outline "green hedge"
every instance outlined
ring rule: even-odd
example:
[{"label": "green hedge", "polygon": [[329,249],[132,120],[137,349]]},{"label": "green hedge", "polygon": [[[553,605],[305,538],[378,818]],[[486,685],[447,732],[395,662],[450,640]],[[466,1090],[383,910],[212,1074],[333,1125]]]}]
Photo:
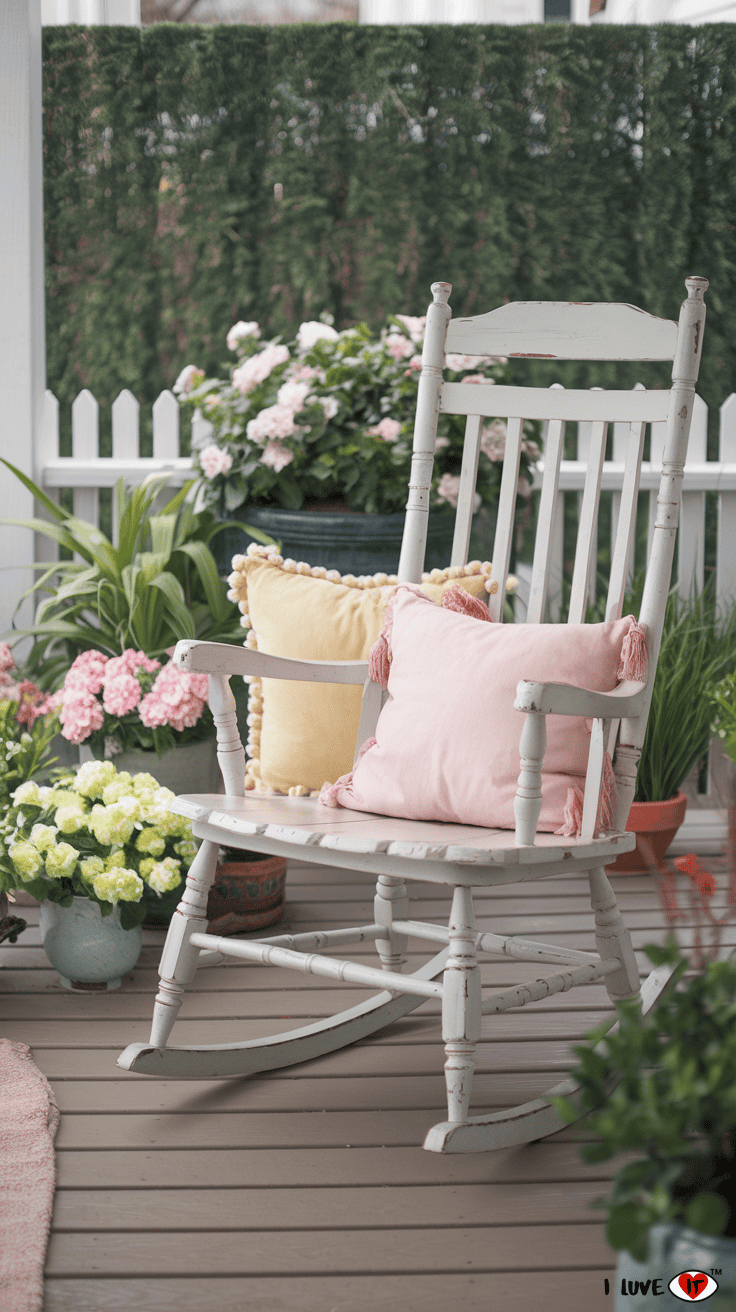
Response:
[{"label": "green hedge", "polygon": [[[736,26],[584,27],[562,25],[374,27],[337,23],[288,26],[57,27],[44,29],[44,136],[48,383],[66,410],[82,386],[89,386],[104,407],[126,386],[147,406],[189,361],[212,371],[228,358],[223,336],[235,320],[256,318],[268,333],[290,333],[302,320],[330,310],[339,328],[364,319],[376,327],[389,312],[424,313],[434,279],[452,281],[454,314],[477,314],[507,299],[624,300],[675,318],[689,272],[711,278],[701,390],[713,411],[736,386],[736,168]],[[595,381],[585,364],[555,369],[569,385]],[[517,377],[546,379],[545,365],[517,365]],[[643,372],[622,366],[614,376],[628,386]],[[661,366],[651,366],[643,381],[667,381]]]}]

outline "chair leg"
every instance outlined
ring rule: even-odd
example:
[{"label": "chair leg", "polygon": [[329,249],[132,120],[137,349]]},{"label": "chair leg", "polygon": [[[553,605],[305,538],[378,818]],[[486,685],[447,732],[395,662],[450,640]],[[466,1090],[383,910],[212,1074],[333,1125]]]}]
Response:
[{"label": "chair leg", "polygon": [[624,999],[641,998],[639,973],[629,932],[620,913],[612,887],[603,868],[599,867],[589,871],[591,905],[595,915],[595,936],[597,949],[602,959],[618,958],[621,963],[620,969],[605,976],[605,983],[609,996],[614,1003]]},{"label": "chair leg", "polygon": [[442,1029],[446,1055],[445,1070],[448,1106],[448,1118],[451,1123],[462,1122],[467,1119],[474,1067],[475,1050],[481,1027],[481,981],[475,943],[476,928],[471,889],[456,885],[449,924],[449,955],[443,977]]},{"label": "chair leg", "polygon": [[399,877],[382,875],[378,877],[374,902],[374,913],[375,923],[386,928],[386,936],[375,941],[383,970],[399,972],[405,963],[407,936],[392,930],[393,919],[408,920],[409,900],[404,880]]},{"label": "chair leg", "polygon": [[165,1048],[184,996],[185,986],[191,983],[196,971],[200,950],[189,943],[191,933],[207,931],[206,911],[208,894],[215,875],[219,849],[217,844],[204,840],[189,871],[183,896],[173,916],[165,943],[159,968],[160,981],[159,990],[155,1000],[150,1045],[156,1048]]}]

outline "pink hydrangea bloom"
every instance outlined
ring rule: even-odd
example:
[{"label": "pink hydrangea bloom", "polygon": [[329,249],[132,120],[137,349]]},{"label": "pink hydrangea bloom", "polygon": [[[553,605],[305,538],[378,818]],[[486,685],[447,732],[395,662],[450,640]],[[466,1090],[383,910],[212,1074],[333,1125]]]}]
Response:
[{"label": "pink hydrangea bloom", "polygon": [[319,397],[320,403],[324,411],[325,419],[328,421],[335,417],[339,409],[339,401],[335,396]]},{"label": "pink hydrangea bloom", "polygon": [[291,410],[293,415],[303,409],[310,387],[309,382],[290,379],[281,386],[277,394],[277,402]]},{"label": "pink hydrangea bloom", "polygon": [[375,426],[367,430],[368,434],[378,436],[387,442],[395,442],[399,436],[401,430],[401,426],[400,422],[389,417],[385,417]]},{"label": "pink hydrangea bloom", "polygon": [[208,694],[208,675],[190,674],[169,663],[161,669],[150,691],[140,704],[139,713],[142,723],[151,729],[166,725],[177,731],[194,726],[202,715]]},{"label": "pink hydrangea bloom", "polygon": [[14,660],[11,649],[7,643],[0,643],[0,673],[5,674],[9,671],[15,668]]},{"label": "pink hydrangea bloom", "polygon": [[77,687],[72,690],[65,689],[60,713],[61,731],[65,738],[75,744],[81,744],[95,731],[102,727],[104,716],[102,705],[93,694],[81,687]]},{"label": "pink hydrangea bloom", "polygon": [[204,380],[205,375],[203,371],[194,365],[187,365],[180,373],[175,382],[172,389],[175,395],[182,393],[186,394],[190,393],[197,384]]},{"label": "pink hydrangea bloom", "polygon": [[324,372],[318,368],[307,364],[301,364],[298,368],[294,369],[290,374],[291,381],[298,381],[309,380],[317,378],[324,383]]},{"label": "pink hydrangea bloom", "polygon": [[248,322],[239,321],[230,329],[227,335],[226,343],[229,350],[235,350],[239,341],[246,337],[251,336],[257,339],[260,337],[260,329],[259,325],[256,321]]},{"label": "pink hydrangea bloom", "polygon": [[412,342],[417,343],[421,341],[424,335],[426,324],[426,315],[418,317],[398,314],[394,317],[405,326],[410,335]]},{"label": "pink hydrangea bloom", "polygon": [[[442,475],[437,488],[437,496],[440,501],[444,501],[456,508],[458,504],[460,485],[460,476],[446,473]],[[480,508],[481,502],[481,498],[479,494],[475,492],[473,509],[474,513]]]},{"label": "pink hydrangea bloom", "polygon": [[296,337],[300,351],[308,351],[318,340],[336,340],[339,335],[334,328],[320,321],[309,321],[301,324]]},{"label": "pink hydrangea bloom", "polygon": [[483,424],[480,446],[481,450],[491,462],[500,462],[504,459],[507,436],[507,424],[502,420],[495,420],[491,423]]},{"label": "pink hydrangea bloom", "polygon": [[385,339],[385,346],[391,356],[398,362],[415,354],[413,341],[402,333],[396,332],[388,334]]},{"label": "pink hydrangea bloom", "polygon": [[243,394],[247,394],[259,383],[264,381],[272,373],[273,369],[289,360],[289,350],[285,345],[277,344],[268,344],[261,352],[245,360],[233,373],[232,382],[236,389]]},{"label": "pink hydrangea bloom", "polygon": [[278,441],[269,439],[266,444],[260,462],[273,469],[278,473],[290,463],[294,457],[294,453]]},{"label": "pink hydrangea bloom", "polygon": [[476,369],[480,366],[486,363],[486,357],[476,355],[464,354],[448,354],[446,357],[446,367],[455,372],[461,372],[467,369]]},{"label": "pink hydrangea bloom", "polygon": [[199,459],[203,472],[208,479],[213,479],[217,474],[227,474],[232,466],[232,456],[223,450],[214,443],[200,450]]},{"label": "pink hydrangea bloom", "polygon": [[296,429],[293,409],[287,405],[278,403],[261,410],[246,426],[247,437],[252,441],[263,442],[269,439],[281,439],[292,435]]},{"label": "pink hydrangea bloom", "polygon": [[422,357],[420,354],[416,354],[410,359],[408,368],[405,371],[404,376],[409,378],[412,374],[421,370],[422,364]]},{"label": "pink hydrangea bloom", "polygon": [[137,707],[141,699],[142,693],[141,687],[135,676],[125,669],[121,669],[115,674],[106,676],[103,694],[103,702],[104,710],[110,714],[120,717],[130,713]]},{"label": "pink hydrangea bloom", "polygon": [[64,680],[64,690],[79,687],[90,693],[95,694],[101,691],[104,680],[106,666],[109,658],[99,651],[95,650],[90,650],[82,653],[74,660]]}]

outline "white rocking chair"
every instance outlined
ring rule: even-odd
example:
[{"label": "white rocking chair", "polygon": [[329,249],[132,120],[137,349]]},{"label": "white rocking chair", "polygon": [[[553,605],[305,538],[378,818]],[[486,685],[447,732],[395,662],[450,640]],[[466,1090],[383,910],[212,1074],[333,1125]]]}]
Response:
[{"label": "white rocking chair", "polygon": [[[435,1152],[468,1152],[499,1148],[544,1137],[564,1124],[548,1101],[551,1094],[576,1095],[569,1079],[539,1099],[503,1112],[469,1117],[470,1090],[480,1018],[602,978],[612,1001],[640,996],[636,957],[603,866],[636,843],[625,830],[645,728],[671,573],[682,480],[702,343],[707,279],[692,277],[677,325],[623,304],[511,303],[485,315],[451,321],[448,284],[433,284],[419,386],[411,482],[398,578],[418,583],[423,563],[438,411],[468,415],[452,559],[459,566],[467,560],[482,418],[510,415],[492,563],[490,609],[493,620],[502,621],[524,418],[549,420],[527,622],[544,621],[565,421],[592,421],[590,455],[581,505],[568,622],[584,623],[590,573],[596,566],[596,524],[608,422],[631,423],[607,599],[606,619],[620,618],[632,546],[646,424],[667,421],[667,438],[640,621],[648,633],[649,669],[645,683],[624,682],[607,694],[562,685],[519,682],[520,760],[515,833],[325,809],[316,798],[244,793],[244,758],[228,681],[232,674],[365,685],[357,747],[374,735],[383,689],[368,680],[368,661],[337,664],[291,660],[225,645],[180,641],[174,659],[184,669],[208,673],[225,794],[178,797],[172,809],[190,818],[200,845],[164,947],[150,1043],[129,1045],[118,1061],[124,1069],[162,1077],[213,1078],[271,1070],[318,1057],[374,1033],[432,997],[441,998],[449,1120],[430,1128],[423,1147]],[[354,928],[242,941],[207,935],[206,904],[221,844],[375,874],[375,922]],[[199,963],[218,964],[225,958],[277,965],[380,990],[362,1004],[301,1029],[245,1042],[183,1048],[166,1046],[185,992]],[[553,876],[564,871],[589,873],[597,954],[475,931],[472,889]],[[442,383],[446,352],[584,360],[673,360],[671,390],[592,391]],[[569,839],[537,832],[548,713],[593,718],[581,837]],[[478,953],[556,965],[560,973],[482,999]],[[405,880],[445,883],[454,890],[448,928],[410,920]],[[605,749],[613,756],[617,798],[613,830],[594,838]],[[381,968],[318,955],[318,949],[374,940]],[[440,953],[413,974],[400,973],[408,936],[443,945]],[[670,980],[669,966],[653,970],[640,992],[644,1013],[653,1008]]]}]

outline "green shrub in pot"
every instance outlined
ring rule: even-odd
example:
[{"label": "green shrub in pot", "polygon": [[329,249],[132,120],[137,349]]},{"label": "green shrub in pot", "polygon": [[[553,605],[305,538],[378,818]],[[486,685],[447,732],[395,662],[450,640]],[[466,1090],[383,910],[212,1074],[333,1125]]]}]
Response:
[{"label": "green shrub in pot", "polygon": [[[626,1251],[640,1263],[648,1260],[651,1229],[672,1224],[701,1236],[734,1241],[733,1260],[736,1265],[736,1011],[736,960],[709,961],[703,973],[684,981],[688,963],[671,936],[665,947],[649,946],[644,950],[655,966],[677,962],[670,991],[644,1020],[636,1002],[617,1003],[618,1029],[601,1037],[600,1029],[589,1036],[589,1043],[574,1047],[580,1063],[570,1074],[581,1085],[583,1109],[597,1109],[585,1122],[585,1130],[594,1132],[595,1141],[582,1146],[582,1157],[589,1163],[606,1161],[622,1152],[636,1155],[616,1171],[609,1196],[593,1205],[607,1210],[606,1238],[613,1249]],[[565,1099],[555,1099],[556,1108],[565,1119],[578,1119],[581,1111]]]},{"label": "green shrub in pot", "polygon": [[[8,461],[3,461],[48,512],[52,520],[5,520],[50,537],[69,557],[50,564],[28,592],[49,595],[39,603],[33,626],[13,631],[13,641],[30,634],[34,644],[26,665],[46,688],[58,687],[76,656],[93,648],[115,658],[129,647],[157,660],[182,638],[241,643],[244,637],[236,606],[227,598],[227,585],[219,576],[209,542],[228,524],[217,523],[211,511],[196,512],[186,497],[193,484],[189,482],[156,514],[154,504],[167,475],[148,480],[129,492],[121,479],[116,486],[118,513],[118,543],[114,545],[97,526],[77,518],[50,500],[43,491]],[[273,539],[253,529],[252,535],[268,543]]]},{"label": "green shrub in pot", "polygon": [[[736,607],[732,606],[723,614],[719,612],[712,586],[708,585],[685,601],[673,587],[668,599],[650,710],[637,776],[635,802],[665,801],[677,794],[685,780],[707,751],[713,714],[711,690],[733,664],[736,647]],[[637,598],[633,595],[625,601],[625,613],[629,609],[638,614]]]}]

